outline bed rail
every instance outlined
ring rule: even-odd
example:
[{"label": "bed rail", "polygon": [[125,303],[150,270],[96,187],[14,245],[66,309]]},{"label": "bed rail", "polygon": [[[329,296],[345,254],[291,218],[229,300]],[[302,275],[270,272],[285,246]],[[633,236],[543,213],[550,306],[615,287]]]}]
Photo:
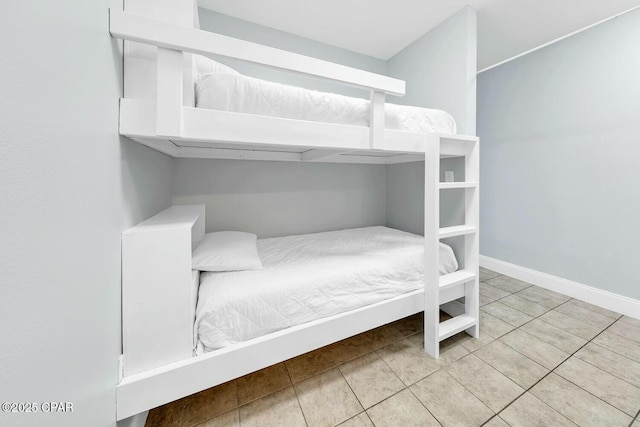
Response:
[{"label": "bed rail", "polygon": [[110,9],[110,32],[113,37],[179,51],[211,57],[220,56],[273,68],[307,75],[390,95],[405,95],[405,81],[298,54],[210,32],[156,20],[136,14]]}]

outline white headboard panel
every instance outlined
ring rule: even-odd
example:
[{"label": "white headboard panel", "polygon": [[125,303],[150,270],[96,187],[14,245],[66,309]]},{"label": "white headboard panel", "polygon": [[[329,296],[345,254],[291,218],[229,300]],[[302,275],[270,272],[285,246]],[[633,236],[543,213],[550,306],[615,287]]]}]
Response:
[{"label": "white headboard panel", "polygon": [[193,327],[197,287],[192,270],[192,250],[203,237],[205,228],[205,205],[176,205],[124,232],[122,238],[122,293],[124,376],[132,375],[170,363],[192,357],[193,347]]}]

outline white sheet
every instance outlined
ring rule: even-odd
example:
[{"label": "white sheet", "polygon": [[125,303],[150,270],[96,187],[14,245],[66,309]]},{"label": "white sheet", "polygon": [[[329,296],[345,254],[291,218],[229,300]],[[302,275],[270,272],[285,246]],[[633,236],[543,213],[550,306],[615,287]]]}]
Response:
[{"label": "white sheet", "polygon": [[[423,287],[424,237],[380,226],[258,240],[258,251],[265,269],[253,271],[212,273],[202,272],[196,315],[196,328],[198,335],[198,353],[209,351],[254,338],[272,332],[388,299]],[[440,275],[456,271],[458,266],[451,247],[440,243]]]},{"label": "white sheet", "polygon": [[[241,75],[236,72],[216,72],[199,75],[196,79],[196,106],[203,108],[312,121],[369,126],[369,100],[354,98],[336,94],[320,92],[266,81]],[[452,116],[445,111],[385,103],[385,128],[412,132],[456,134],[456,124]]]}]

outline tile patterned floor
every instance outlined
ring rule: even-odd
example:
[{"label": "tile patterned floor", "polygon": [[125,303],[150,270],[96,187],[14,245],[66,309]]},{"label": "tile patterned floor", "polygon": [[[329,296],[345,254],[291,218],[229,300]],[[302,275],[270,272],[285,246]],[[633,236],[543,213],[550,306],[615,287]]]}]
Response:
[{"label": "tile patterned floor", "polygon": [[423,351],[422,316],[416,315],[378,328],[152,410],[146,423],[151,427],[170,426],[203,427],[234,426],[482,426],[640,426],[640,320],[633,319],[485,269],[481,269],[481,339],[474,339],[462,333],[441,343],[441,359],[433,360]]}]

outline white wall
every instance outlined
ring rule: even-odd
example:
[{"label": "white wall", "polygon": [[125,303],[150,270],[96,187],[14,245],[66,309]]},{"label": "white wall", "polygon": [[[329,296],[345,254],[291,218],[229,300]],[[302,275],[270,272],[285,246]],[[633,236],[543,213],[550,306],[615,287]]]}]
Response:
[{"label": "white wall", "polygon": [[204,203],[207,210],[206,231],[237,230],[254,232],[261,237],[269,237],[386,224],[386,173],[384,165],[363,165],[221,160],[191,159],[176,159],[173,203]]},{"label": "white wall", "polygon": [[2,2],[0,52],[2,58],[0,94],[0,206],[0,284],[3,293],[0,299],[0,402],[27,402],[72,401],[73,414],[22,414],[0,413],[0,426],[115,426],[115,389],[118,377],[117,360],[120,353],[120,231],[170,205],[172,163],[168,157],[119,138],[117,131],[118,99],[122,91],[122,60],[118,45],[108,34],[108,7],[122,7],[121,2],[102,0],[21,1]]},{"label": "white wall", "polygon": [[640,9],[478,75],[478,132],[481,139],[481,254],[632,298],[640,299],[640,275],[637,270],[640,236],[640,188]]},{"label": "white wall", "polygon": [[[360,54],[340,48],[246,21],[201,8],[199,12],[201,29],[301,54],[381,74],[387,74],[387,62],[379,59]],[[314,78],[302,76],[290,73],[286,73],[244,63],[222,59],[220,60],[243,74],[272,81],[323,91],[327,91],[352,96],[369,98],[368,91],[349,87]]]}]

